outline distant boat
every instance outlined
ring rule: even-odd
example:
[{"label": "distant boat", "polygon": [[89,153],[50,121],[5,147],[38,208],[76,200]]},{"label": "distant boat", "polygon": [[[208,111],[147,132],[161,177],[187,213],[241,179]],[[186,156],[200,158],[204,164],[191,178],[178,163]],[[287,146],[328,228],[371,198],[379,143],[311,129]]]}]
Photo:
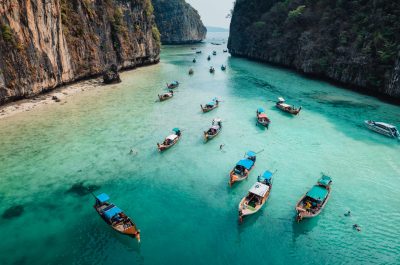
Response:
[{"label": "distant boat", "polygon": [[109,203],[108,200],[110,199],[108,195],[103,193],[95,197],[96,201],[94,207],[99,215],[101,216],[104,221],[116,231],[123,234],[136,238],[140,243],[140,230],[138,230],[135,224],[123,211],[113,204]]},{"label": "distant boat", "polygon": [[166,137],[163,143],[157,143],[158,150],[161,152],[166,150],[173,146],[180,140],[181,136],[181,130],[178,128],[174,128],[173,131],[175,133]]},{"label": "distant boat", "polygon": [[212,45],[217,45],[218,46],[222,44],[220,43],[219,43],[211,42]]},{"label": "distant boat", "polygon": [[201,51],[196,51],[196,54],[201,54],[203,52]]},{"label": "distant boat", "polygon": [[273,173],[269,171],[265,171],[264,174],[259,176],[257,182],[252,186],[247,195],[243,198],[239,204],[239,222],[241,223],[244,217],[250,215],[254,214],[260,210],[268,199],[269,197],[272,186],[272,179]]},{"label": "distant boat", "polygon": [[211,102],[207,103],[203,108],[203,105],[200,105],[203,112],[204,113],[209,112],[213,110],[218,107],[219,107],[219,103],[220,101],[216,98],[214,98]]},{"label": "distant boat", "polygon": [[315,185],[304,195],[302,197],[298,202],[296,206],[297,215],[296,219],[299,223],[303,218],[312,218],[319,215],[326,205],[330,197],[331,189],[332,179],[328,176],[323,175],[318,181],[316,185]]},{"label": "distant boat", "polygon": [[194,63],[196,63],[196,59],[194,57],[193,62]]},{"label": "distant boat", "polygon": [[206,142],[214,138],[219,134],[222,129],[222,123],[221,119],[214,119],[212,122],[212,126],[206,131],[204,131],[204,137]]},{"label": "distant boat", "polygon": [[167,88],[169,89],[173,89],[179,87],[180,83],[177,81],[173,81],[173,82],[169,84],[167,82]]},{"label": "distant boat", "polygon": [[191,68],[189,71],[189,75],[193,75],[194,74],[194,70]]},{"label": "distant boat", "polygon": [[223,52],[226,53],[229,51],[226,49],[224,49]]},{"label": "distant boat", "polygon": [[242,181],[248,178],[248,176],[255,164],[256,158],[256,153],[252,151],[250,151],[246,153],[245,158],[240,160],[231,171],[230,174],[230,178],[229,183],[231,187],[235,182]]},{"label": "distant boat", "polygon": [[209,61],[211,60],[211,56],[209,55],[207,58],[208,62]]},{"label": "distant boat", "polygon": [[218,54],[217,53],[216,51],[213,51],[213,54],[214,56]]},{"label": "distant boat", "polygon": [[400,138],[400,134],[397,128],[393,125],[381,122],[377,122],[369,120],[364,122],[367,128],[373,131],[391,138]]},{"label": "distant boat", "polygon": [[215,73],[215,71],[214,67],[211,66],[209,70],[210,73]]},{"label": "distant boat", "polygon": [[285,103],[285,99],[281,97],[279,99],[278,97],[278,102],[276,103],[276,107],[286,112],[294,115],[298,115],[300,112],[302,108],[303,107],[296,108]]},{"label": "distant boat", "polygon": [[256,112],[257,118],[257,124],[259,124],[267,128],[269,128],[269,124],[272,122],[270,120],[265,113],[265,110],[262,108],[258,108]]},{"label": "distant boat", "polygon": [[222,65],[221,68],[222,71],[225,71],[226,70],[226,66]]},{"label": "distant boat", "polygon": [[165,94],[158,95],[158,97],[160,101],[160,102],[170,99],[174,96],[174,92],[171,90],[167,93],[163,93]]}]

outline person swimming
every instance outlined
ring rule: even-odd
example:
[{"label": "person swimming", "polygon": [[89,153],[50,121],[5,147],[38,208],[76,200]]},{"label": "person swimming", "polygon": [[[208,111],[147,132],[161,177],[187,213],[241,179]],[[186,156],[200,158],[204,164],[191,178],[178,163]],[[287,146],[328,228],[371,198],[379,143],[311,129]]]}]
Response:
[{"label": "person swimming", "polygon": [[357,230],[359,233],[361,231],[361,227],[357,224],[354,224],[353,227],[353,229]]}]

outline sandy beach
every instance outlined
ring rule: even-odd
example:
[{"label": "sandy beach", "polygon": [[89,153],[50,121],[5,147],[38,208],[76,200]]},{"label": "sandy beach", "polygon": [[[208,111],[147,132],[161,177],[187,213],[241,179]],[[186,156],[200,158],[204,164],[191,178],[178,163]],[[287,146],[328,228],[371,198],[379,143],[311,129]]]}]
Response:
[{"label": "sandy beach", "polygon": [[36,96],[32,98],[19,100],[17,101],[8,103],[0,107],[0,120],[14,115],[18,113],[32,110],[48,104],[65,104],[68,98],[76,94],[99,87],[103,85],[101,78],[97,78],[83,81],[69,85],[60,87],[49,92],[42,94]]}]

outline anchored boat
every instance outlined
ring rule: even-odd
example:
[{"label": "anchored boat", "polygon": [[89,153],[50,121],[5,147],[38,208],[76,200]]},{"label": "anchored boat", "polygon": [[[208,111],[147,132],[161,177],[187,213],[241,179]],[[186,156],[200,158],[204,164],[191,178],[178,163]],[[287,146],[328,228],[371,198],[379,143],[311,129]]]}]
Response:
[{"label": "anchored boat", "polygon": [[181,84],[177,81],[175,81],[169,84],[167,82],[167,88],[169,89],[173,89],[179,87],[179,84]]},{"label": "anchored boat", "polygon": [[257,124],[259,124],[267,128],[269,128],[269,124],[272,122],[270,120],[265,113],[265,110],[262,108],[258,108],[256,112],[257,118]]},{"label": "anchored boat", "polygon": [[210,73],[214,73],[215,71],[214,67],[211,66],[209,70]]},{"label": "anchored boat", "polygon": [[162,144],[158,143],[157,144],[158,150],[161,152],[166,150],[172,147],[173,146],[180,140],[181,136],[181,132],[179,128],[174,128],[173,131],[175,133],[166,137]]},{"label": "anchored boat", "polygon": [[220,119],[214,119],[212,122],[212,126],[206,131],[204,131],[204,137],[206,142],[214,138],[219,134],[222,129],[222,120]]},{"label": "anchored boat", "polygon": [[272,186],[272,179],[273,173],[269,171],[265,171],[264,174],[259,176],[257,181],[251,188],[248,193],[246,197],[243,198],[239,204],[239,223],[243,222],[243,217],[254,214],[260,210],[268,199],[270,195],[270,193]]},{"label": "anchored boat", "polygon": [[393,125],[382,122],[377,122],[369,120],[364,122],[367,128],[380,134],[384,135],[388,137],[395,138],[400,138],[400,134],[397,128],[394,126]]},{"label": "anchored boat", "polygon": [[222,65],[221,68],[222,71],[225,71],[226,70],[226,66]]},{"label": "anchored boat", "polygon": [[196,58],[194,58],[192,62],[195,63],[196,63]]},{"label": "anchored boat", "polygon": [[95,197],[96,199],[94,207],[99,215],[101,216],[104,221],[116,231],[123,234],[136,238],[140,243],[140,230],[138,230],[135,224],[123,211],[113,204],[108,202],[109,198],[108,194],[103,193]]},{"label": "anchored boat", "polygon": [[303,218],[311,218],[319,215],[326,205],[330,197],[331,189],[332,179],[328,176],[323,175],[318,181],[316,185],[315,185],[304,195],[302,197],[298,202],[296,206],[297,215],[296,219],[299,223]]},{"label": "anchored boat", "polygon": [[165,94],[158,95],[158,97],[160,101],[160,102],[170,99],[174,96],[174,92],[171,90],[167,93],[163,93]]},{"label": "anchored boat", "polygon": [[211,60],[211,56],[209,55],[207,58],[208,62],[209,61]]},{"label": "anchored boat", "polygon": [[276,102],[276,107],[286,112],[294,115],[298,115],[300,112],[302,108],[302,107],[297,108],[294,106],[290,106],[290,105],[285,103],[285,99],[281,97],[279,97],[278,100],[277,104]]},{"label": "anchored boat", "polygon": [[217,53],[216,51],[213,51],[213,54],[214,56],[218,54]]},{"label": "anchored boat", "polygon": [[189,71],[189,75],[193,75],[194,74],[194,70],[191,68]]},{"label": "anchored boat", "polygon": [[203,108],[203,105],[200,105],[203,112],[204,113],[209,112],[211,111],[219,106],[219,102],[221,102],[216,98],[214,98],[211,102],[207,103]]},{"label": "anchored boat", "polygon": [[230,178],[229,183],[231,187],[235,182],[243,181],[245,179],[247,179],[249,174],[253,168],[255,164],[256,160],[256,153],[252,151],[250,151],[246,153],[245,158],[240,160],[231,171],[230,174]]}]

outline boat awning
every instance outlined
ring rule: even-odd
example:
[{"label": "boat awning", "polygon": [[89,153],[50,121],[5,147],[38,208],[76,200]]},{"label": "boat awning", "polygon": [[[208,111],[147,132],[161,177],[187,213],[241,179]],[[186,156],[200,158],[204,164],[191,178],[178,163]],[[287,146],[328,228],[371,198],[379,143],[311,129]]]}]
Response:
[{"label": "boat awning", "polygon": [[258,108],[257,112],[258,111],[260,113],[264,112],[266,111],[262,108]]},{"label": "boat awning", "polygon": [[180,130],[179,128],[175,128],[171,131],[173,131],[177,133],[181,131]]},{"label": "boat awning", "polygon": [[122,210],[115,206],[110,209],[104,212],[105,217],[110,220],[113,217],[118,214],[122,212]]},{"label": "boat awning", "polygon": [[101,203],[107,202],[110,198],[107,194],[103,193],[97,196],[96,197],[97,200]]},{"label": "boat awning", "polygon": [[291,106],[285,103],[281,103],[280,106],[287,108],[291,108]]},{"label": "boat awning", "polygon": [[329,185],[332,180],[329,176],[325,176],[325,175],[320,179],[319,179],[318,183],[322,185],[326,185],[325,186]]},{"label": "boat awning", "polygon": [[215,102],[210,102],[205,105],[209,106],[214,106],[215,104]]},{"label": "boat awning", "polygon": [[267,170],[268,171],[265,171],[263,175],[261,177],[266,180],[270,180],[272,177],[273,173]]},{"label": "boat awning", "polygon": [[258,182],[254,184],[249,191],[251,193],[261,197],[265,197],[263,196],[268,192],[269,188],[269,186]]},{"label": "boat awning", "polygon": [[248,151],[247,154],[248,157],[255,157],[256,155],[256,153],[252,151]]},{"label": "boat awning", "polygon": [[237,164],[237,166],[241,166],[249,170],[253,166],[254,162],[252,160],[248,159],[244,159],[240,160]]},{"label": "boat awning", "polygon": [[326,197],[328,193],[328,190],[323,187],[319,186],[314,186],[311,190],[307,192],[307,196],[317,201],[323,201]]},{"label": "boat awning", "polygon": [[210,128],[217,130],[221,127],[215,125]]},{"label": "boat awning", "polygon": [[167,139],[173,141],[179,136],[176,135],[171,135],[166,138]]},{"label": "boat awning", "polygon": [[279,97],[278,100],[281,102],[285,102],[285,99],[283,97]]},{"label": "boat awning", "polygon": [[264,113],[260,114],[259,113],[258,118],[263,118],[268,119],[267,115]]}]

